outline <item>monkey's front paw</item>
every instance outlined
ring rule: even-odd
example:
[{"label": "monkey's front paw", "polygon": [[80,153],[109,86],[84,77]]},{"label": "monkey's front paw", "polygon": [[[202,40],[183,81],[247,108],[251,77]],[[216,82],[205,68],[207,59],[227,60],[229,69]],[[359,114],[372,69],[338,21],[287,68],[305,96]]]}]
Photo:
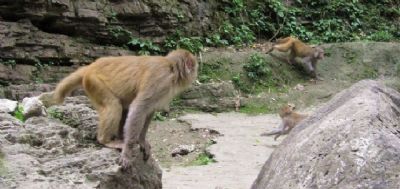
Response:
[{"label": "monkey's front paw", "polygon": [[144,142],[140,144],[140,148],[143,153],[143,158],[146,162],[148,160],[151,154],[151,146],[149,142],[148,141],[144,141]]},{"label": "monkey's front paw", "polygon": [[126,157],[128,156],[121,155],[120,159],[119,160],[119,164],[122,168],[123,169],[125,170],[130,168],[132,165],[132,158],[130,157]]},{"label": "monkey's front paw", "polygon": [[119,159],[119,165],[123,166],[122,167],[122,169],[126,169],[125,170],[131,167],[132,166],[132,162],[135,161],[136,158],[138,153],[140,153],[139,146],[138,144],[136,147],[132,149],[130,148],[125,148],[122,150],[121,155]]}]

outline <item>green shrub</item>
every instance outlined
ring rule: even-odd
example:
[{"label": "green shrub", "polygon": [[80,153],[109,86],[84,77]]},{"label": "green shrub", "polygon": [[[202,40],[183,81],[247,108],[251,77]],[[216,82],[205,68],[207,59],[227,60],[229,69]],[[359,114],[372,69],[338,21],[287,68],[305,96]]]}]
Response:
[{"label": "green shrub", "polygon": [[271,70],[268,65],[264,58],[262,57],[258,54],[253,54],[252,56],[251,54],[249,61],[243,67],[246,73],[246,76],[252,81],[259,82],[263,79],[267,77],[271,76]]},{"label": "green shrub", "polygon": [[372,33],[368,38],[374,41],[389,41],[394,39],[394,36],[388,31],[379,31]]},{"label": "green shrub", "polygon": [[187,50],[193,53],[197,53],[203,50],[203,41],[201,37],[184,37],[182,32],[178,30],[175,34],[170,36],[165,40],[164,47],[167,49],[172,50],[178,48],[186,49]]},{"label": "green shrub", "polygon": [[139,54],[144,55],[156,54],[160,53],[161,50],[160,47],[149,40],[143,40],[138,38],[134,38],[132,37],[130,41],[126,44],[133,49],[139,49]]}]

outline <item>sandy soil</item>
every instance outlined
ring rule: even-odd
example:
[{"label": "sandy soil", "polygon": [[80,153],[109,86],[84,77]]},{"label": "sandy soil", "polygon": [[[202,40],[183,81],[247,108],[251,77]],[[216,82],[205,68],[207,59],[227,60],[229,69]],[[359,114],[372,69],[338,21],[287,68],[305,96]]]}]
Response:
[{"label": "sandy soil", "polygon": [[190,123],[193,128],[204,128],[216,130],[223,136],[216,137],[217,143],[209,147],[209,151],[215,156],[216,163],[200,166],[172,166],[168,168],[163,168],[163,188],[170,189],[248,189],[251,185],[260,171],[262,166],[275,148],[284,138],[283,136],[276,141],[271,137],[261,137],[260,133],[277,128],[280,122],[279,117],[275,114],[252,116],[239,113],[222,113],[217,115],[207,114],[189,114],[178,118],[179,120]]}]

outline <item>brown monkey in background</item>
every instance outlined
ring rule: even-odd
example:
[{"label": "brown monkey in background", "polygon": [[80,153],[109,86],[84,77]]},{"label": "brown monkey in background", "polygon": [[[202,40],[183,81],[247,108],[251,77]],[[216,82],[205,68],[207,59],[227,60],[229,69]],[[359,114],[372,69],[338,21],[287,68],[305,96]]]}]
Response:
[{"label": "brown monkey in background", "polygon": [[267,54],[274,50],[275,49],[282,52],[286,52],[290,50],[290,52],[288,62],[290,64],[294,64],[296,63],[295,58],[298,57],[302,59],[302,63],[305,65],[311,76],[312,77],[316,79],[319,79],[316,73],[316,68],[318,60],[320,60],[324,58],[324,51],[322,48],[318,47],[312,47],[293,37],[288,37],[281,39],[277,39],[276,42],[270,50],[266,52]]},{"label": "brown monkey in background", "polygon": [[[53,92],[42,94],[40,97],[46,106],[63,103],[65,97],[81,85],[99,114],[99,125],[97,131],[97,140],[102,144],[108,147],[122,149],[120,162],[123,167],[130,167],[133,149],[141,149],[144,153],[144,159],[147,160],[150,155],[150,145],[145,139],[148,128],[153,115],[154,111],[162,109],[166,107],[175,95],[189,87],[192,82],[196,79],[198,66],[196,58],[189,52],[185,50],[176,50],[171,52],[166,56],[134,56],[106,57],[100,58],[91,64],[79,69],[62,80]],[[121,138],[121,133],[120,123],[123,123],[123,117],[127,117],[123,126],[123,141]]]},{"label": "brown monkey in background", "polygon": [[287,104],[283,106],[279,112],[279,116],[281,117],[282,121],[281,125],[280,126],[277,130],[267,133],[262,133],[261,136],[265,136],[276,135],[274,138],[275,141],[280,135],[287,134],[299,123],[307,117],[308,117],[308,115],[302,114],[300,114],[294,111],[295,107],[295,105],[293,104]]}]

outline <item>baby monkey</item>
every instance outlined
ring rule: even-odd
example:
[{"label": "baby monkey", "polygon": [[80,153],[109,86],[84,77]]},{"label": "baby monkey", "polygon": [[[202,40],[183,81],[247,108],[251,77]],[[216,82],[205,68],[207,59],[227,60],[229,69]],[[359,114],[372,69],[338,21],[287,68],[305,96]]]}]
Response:
[{"label": "baby monkey", "polygon": [[277,130],[271,131],[273,132],[262,133],[261,136],[265,136],[276,135],[273,140],[277,140],[277,139],[280,135],[287,134],[299,123],[303,120],[309,116],[305,114],[301,114],[294,111],[296,105],[288,103],[281,108],[279,112],[279,116],[281,117],[282,121],[282,122],[280,126]]}]

